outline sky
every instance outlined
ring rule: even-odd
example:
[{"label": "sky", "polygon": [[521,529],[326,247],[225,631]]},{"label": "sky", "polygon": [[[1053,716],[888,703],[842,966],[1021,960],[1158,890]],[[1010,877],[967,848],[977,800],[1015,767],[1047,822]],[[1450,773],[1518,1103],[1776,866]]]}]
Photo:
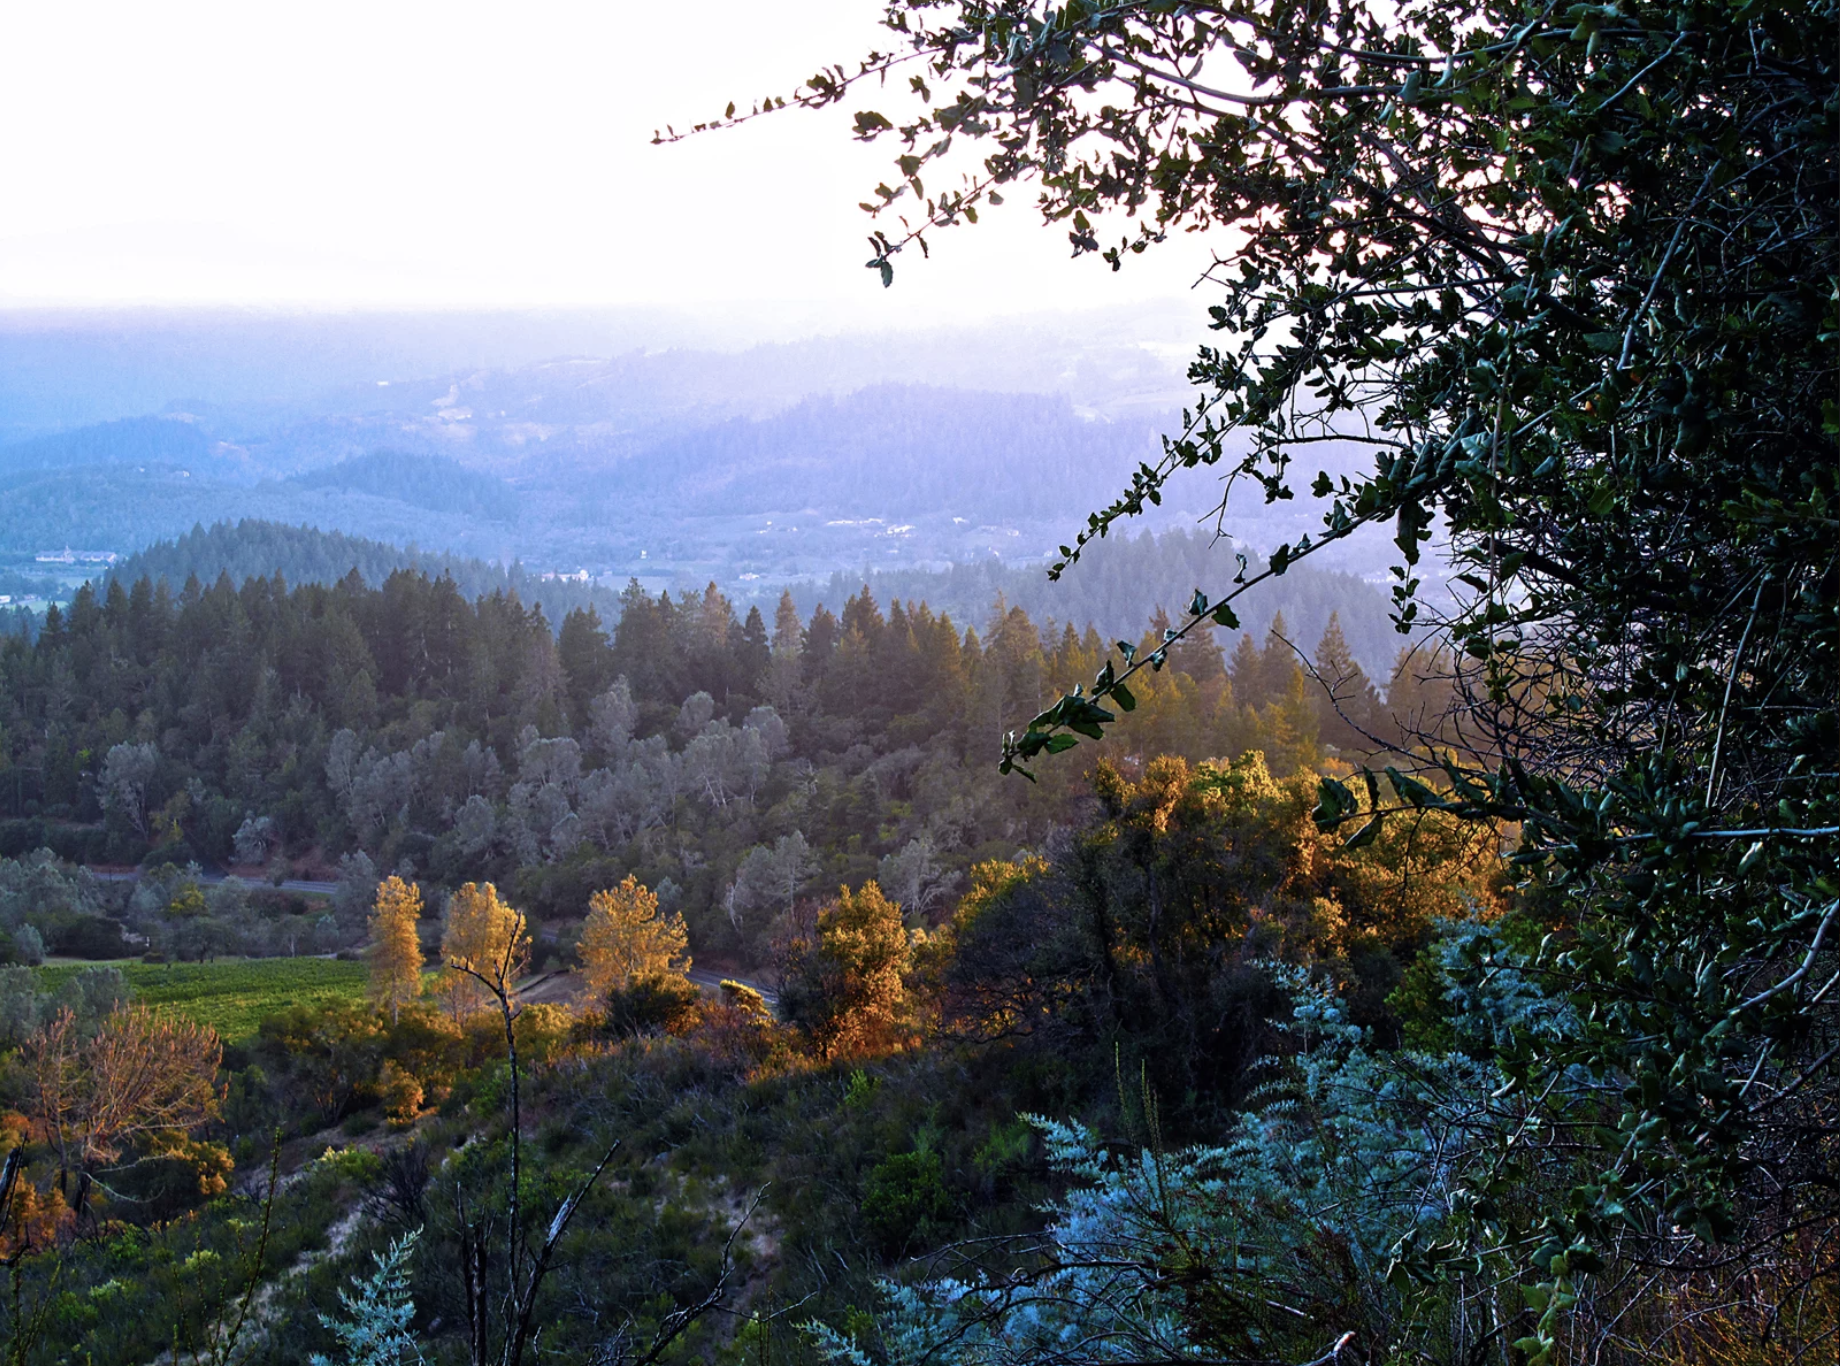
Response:
[{"label": "sky", "polygon": [[776,305],[827,325],[882,327],[1184,297],[1204,261],[1188,240],[1114,274],[1093,257],[1071,261],[1064,230],[1041,227],[1024,193],[976,227],[937,234],[932,262],[905,262],[889,292],[866,270],[868,218],[856,206],[888,171],[895,148],[853,143],[847,118],[874,97],[818,114],[795,110],[667,147],[649,145],[658,126],[685,126],[792,85],[823,63],[848,62],[877,43],[876,0],[706,0],[693,6],[615,0],[416,4],[394,0],[34,4],[4,0],[0,27],[0,305],[219,305],[318,309]]}]

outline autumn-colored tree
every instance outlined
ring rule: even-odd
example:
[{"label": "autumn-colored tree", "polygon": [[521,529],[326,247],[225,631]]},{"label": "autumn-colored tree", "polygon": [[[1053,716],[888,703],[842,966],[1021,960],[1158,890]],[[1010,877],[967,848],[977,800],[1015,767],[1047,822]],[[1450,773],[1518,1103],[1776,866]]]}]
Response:
[{"label": "autumn-colored tree", "polygon": [[424,906],[419,887],[393,875],[379,885],[369,925],[372,941],[370,961],[370,995],[379,1008],[388,1008],[393,1026],[399,1019],[401,1007],[417,998],[422,992],[422,953],[417,926]]},{"label": "autumn-colored tree", "polygon": [[502,901],[493,884],[466,883],[452,894],[447,905],[441,951],[447,968],[444,992],[455,1021],[463,1023],[486,1005],[489,993],[473,973],[506,987],[527,968],[530,944],[525,916]]},{"label": "autumn-colored tree", "polygon": [[76,1221],[63,1193],[55,1184],[43,1193],[25,1176],[22,1170],[4,1207],[4,1224],[0,1226],[0,1258],[11,1260],[27,1249],[54,1246],[69,1236]]},{"label": "autumn-colored tree", "polygon": [[887,1050],[900,1044],[907,1016],[905,978],[910,962],[911,946],[898,904],[888,900],[876,882],[870,880],[856,893],[840,886],[837,898],[818,912],[814,936],[792,946],[792,958],[781,995],[782,1010],[804,1028],[823,1057],[834,1058]]},{"label": "autumn-colored tree", "polygon": [[687,950],[687,932],[681,915],[660,912],[656,895],[629,874],[617,888],[593,893],[579,943],[583,974],[597,998],[645,979],[686,975],[692,963]]},{"label": "autumn-colored tree", "polygon": [[425,1089],[421,1081],[411,1072],[392,1059],[386,1059],[379,1073],[377,1085],[378,1094],[392,1123],[401,1126],[412,1122],[420,1110],[425,1096]]},{"label": "autumn-colored tree", "polygon": [[219,1098],[216,1076],[223,1051],[216,1032],[208,1027],[137,1005],[121,1004],[105,1017],[93,1037],[86,1037],[71,1009],[63,1008],[28,1039],[22,1053],[30,1088],[29,1112],[55,1154],[60,1173],[89,1173],[121,1162],[131,1148],[180,1139],[214,1114]]}]

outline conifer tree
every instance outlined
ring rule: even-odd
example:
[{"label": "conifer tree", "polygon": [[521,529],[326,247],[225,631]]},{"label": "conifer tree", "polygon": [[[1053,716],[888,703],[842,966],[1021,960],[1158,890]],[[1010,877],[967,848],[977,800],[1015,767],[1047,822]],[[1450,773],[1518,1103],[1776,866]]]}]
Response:
[{"label": "conifer tree", "polygon": [[558,654],[574,716],[578,718],[585,716],[589,700],[604,691],[613,678],[613,655],[599,615],[593,605],[583,609],[573,609],[564,617],[557,645]]},{"label": "conifer tree", "polygon": [[841,633],[837,618],[822,604],[818,604],[802,637],[801,658],[803,680],[808,687],[814,686],[827,670]]},{"label": "conifer tree", "polygon": [[1274,615],[1260,655],[1260,672],[1266,702],[1283,702],[1297,691],[1302,678],[1302,671],[1290,638],[1290,630],[1281,611]]},{"label": "conifer tree", "polygon": [[733,681],[737,687],[751,696],[757,696],[771,659],[771,647],[763,616],[757,604],[750,607],[738,636],[730,642],[734,666]]},{"label": "conifer tree", "polygon": [[795,603],[789,590],[784,590],[776,607],[772,641],[772,654],[775,659],[796,658],[801,650],[803,627]]},{"label": "conifer tree", "polygon": [[1374,734],[1380,711],[1377,693],[1347,645],[1337,612],[1333,612],[1315,649],[1311,665],[1317,679],[1311,695],[1318,717],[1320,739],[1344,751],[1368,749],[1372,746],[1363,733]]},{"label": "conifer tree", "polygon": [[374,1003],[389,1010],[392,1026],[398,1022],[401,1007],[422,994],[422,954],[417,926],[424,906],[419,887],[393,875],[379,884],[369,925],[372,942],[370,962],[370,995]]},{"label": "conifer tree", "polygon": [[1192,634],[1169,647],[1168,654],[1171,666],[1193,679],[1205,704],[1211,707],[1228,685],[1228,677],[1222,649],[1212,628]]},{"label": "conifer tree", "polygon": [[1385,708],[1400,748],[1409,751],[1440,738],[1456,702],[1455,662],[1442,648],[1422,645],[1400,649],[1386,691]]},{"label": "conifer tree", "polygon": [[1263,704],[1267,697],[1261,655],[1250,634],[1246,632],[1240,635],[1232,655],[1229,670],[1234,696],[1240,706],[1255,708]]},{"label": "conifer tree", "polygon": [[687,933],[682,917],[675,913],[660,913],[657,895],[629,874],[618,887],[593,893],[579,943],[583,974],[596,998],[646,979],[688,974],[692,960],[687,951]]}]

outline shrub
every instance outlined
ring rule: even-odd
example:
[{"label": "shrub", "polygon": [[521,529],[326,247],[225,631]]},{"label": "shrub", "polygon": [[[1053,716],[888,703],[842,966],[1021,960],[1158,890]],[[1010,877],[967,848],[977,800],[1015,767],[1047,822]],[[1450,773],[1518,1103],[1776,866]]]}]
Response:
[{"label": "shrub", "polygon": [[404,1125],[413,1122],[422,1107],[424,1096],[424,1086],[412,1073],[399,1066],[393,1058],[384,1062],[377,1084],[377,1090],[387,1116],[393,1124]]},{"label": "shrub", "polygon": [[954,1202],[945,1185],[942,1160],[932,1150],[891,1155],[871,1169],[864,1183],[861,1211],[864,1226],[884,1257],[895,1258],[911,1248],[937,1241],[942,1227],[954,1216]]},{"label": "shrub", "polygon": [[661,1032],[681,1034],[696,1026],[701,1012],[701,993],[695,985],[674,974],[658,974],[634,980],[627,985],[608,994],[603,1016],[605,1028],[619,1036]]}]

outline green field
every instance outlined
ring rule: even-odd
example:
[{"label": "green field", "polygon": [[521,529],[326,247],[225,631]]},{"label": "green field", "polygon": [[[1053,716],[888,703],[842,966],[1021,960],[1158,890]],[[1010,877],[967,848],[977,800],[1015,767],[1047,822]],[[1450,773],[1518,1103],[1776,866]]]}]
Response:
[{"label": "green field", "polygon": [[[138,1002],[171,1009],[215,1029],[225,1042],[234,1043],[253,1037],[261,1020],[293,1005],[362,999],[368,982],[365,964],[314,958],[278,958],[249,960],[225,960],[204,964],[149,964],[131,960],[106,964],[121,969]],[[48,986],[57,985],[86,965],[67,962],[44,966],[37,970]]]}]

